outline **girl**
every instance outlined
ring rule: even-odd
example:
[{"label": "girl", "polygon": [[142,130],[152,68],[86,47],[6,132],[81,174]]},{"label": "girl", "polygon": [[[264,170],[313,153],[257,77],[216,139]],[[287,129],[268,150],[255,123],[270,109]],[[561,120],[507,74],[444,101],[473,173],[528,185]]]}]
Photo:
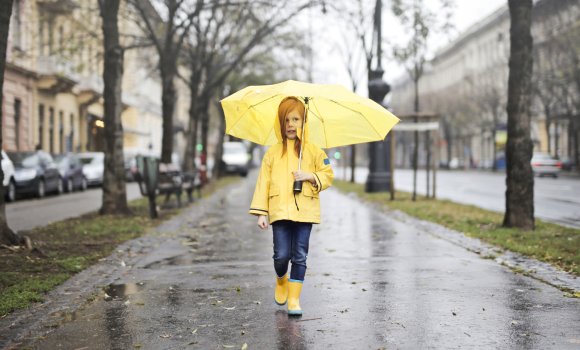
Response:
[{"label": "girl", "polygon": [[[274,128],[278,139],[278,144],[271,147],[264,156],[249,214],[258,216],[257,223],[260,228],[267,229],[269,221],[273,228],[274,253],[273,257],[277,281],[275,292],[275,301],[279,306],[288,303],[288,315],[301,315],[302,311],[299,304],[299,298],[306,270],[306,260],[308,252],[310,234],[313,223],[320,223],[320,213],[319,192],[326,189],[332,185],[334,175],[327,156],[319,147],[308,141],[308,123],[305,124],[304,139],[301,141],[303,121],[305,109],[304,105],[297,97],[287,97],[280,103]],[[303,181],[302,193],[293,193],[293,181]],[[304,142],[301,170],[298,170],[299,156],[302,142]],[[289,279],[287,274],[289,261],[293,261]]]}]

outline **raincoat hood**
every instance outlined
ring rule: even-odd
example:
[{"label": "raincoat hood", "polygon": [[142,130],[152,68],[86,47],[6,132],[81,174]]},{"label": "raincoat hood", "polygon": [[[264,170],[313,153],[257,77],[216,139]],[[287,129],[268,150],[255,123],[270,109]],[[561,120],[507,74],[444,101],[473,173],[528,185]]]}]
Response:
[{"label": "raincoat hood", "polygon": [[[282,145],[283,141],[282,134],[279,115],[278,116],[278,112],[276,112],[276,116],[275,120],[274,129],[278,142],[277,143]],[[305,125],[304,140],[303,147],[308,141],[309,137],[309,133],[308,120],[307,113],[306,111],[305,120]],[[297,135],[298,139],[302,139],[302,128],[298,128],[297,131]]]}]

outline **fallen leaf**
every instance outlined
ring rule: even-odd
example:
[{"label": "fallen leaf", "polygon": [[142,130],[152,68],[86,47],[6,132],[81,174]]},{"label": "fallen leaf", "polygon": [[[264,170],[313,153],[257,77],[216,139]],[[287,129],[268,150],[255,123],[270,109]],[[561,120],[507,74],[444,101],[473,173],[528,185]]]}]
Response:
[{"label": "fallen leaf", "polygon": [[454,312],[452,312],[453,316],[456,316],[456,313]]},{"label": "fallen leaf", "polygon": [[241,335],[245,335],[245,331],[241,331]]},{"label": "fallen leaf", "polygon": [[187,345],[191,345],[196,344],[199,342],[197,341],[193,341],[186,344]]},{"label": "fallen leaf", "polygon": [[568,339],[569,342],[574,343],[579,343],[580,345],[580,339]]},{"label": "fallen leaf", "polygon": [[248,347],[247,343],[243,343],[245,344],[241,347],[241,350],[244,350],[248,348]]},{"label": "fallen leaf", "polygon": [[231,345],[223,345],[224,348],[232,348],[235,346]]},{"label": "fallen leaf", "polygon": [[159,337],[164,338],[168,338],[172,336],[170,335],[164,334],[159,336]]},{"label": "fallen leaf", "polygon": [[512,324],[518,324],[518,322],[514,320],[513,320],[509,323]]},{"label": "fallen leaf", "polygon": [[221,307],[227,310],[231,310],[235,309],[235,306],[231,308]]},{"label": "fallen leaf", "polygon": [[366,289],[362,288],[362,291],[366,291]]},{"label": "fallen leaf", "polygon": [[123,304],[128,305],[131,303],[130,300],[128,300]]},{"label": "fallen leaf", "polygon": [[464,234],[467,236],[472,236],[472,234],[468,232],[469,233]]},{"label": "fallen leaf", "polygon": [[483,311],[485,311],[485,308],[482,308]]},{"label": "fallen leaf", "polygon": [[169,289],[172,290],[173,289],[170,285]]},{"label": "fallen leaf", "polygon": [[351,282],[351,284],[356,284],[356,282]]},{"label": "fallen leaf", "polygon": [[348,312],[348,309],[344,309],[346,310],[341,310],[338,312],[345,313],[343,312]]},{"label": "fallen leaf", "polygon": [[126,267],[126,263],[123,261],[121,261],[121,266]]},{"label": "fallen leaf", "polygon": [[191,332],[191,334],[195,334],[196,333],[198,329],[196,328],[195,330]]},{"label": "fallen leaf", "polygon": [[262,303],[259,301],[253,301],[258,305]]},{"label": "fallen leaf", "polygon": [[134,303],[137,305],[142,306],[146,304],[139,302],[141,303]]},{"label": "fallen leaf", "polygon": [[241,291],[241,286],[238,286],[237,289],[237,291]]},{"label": "fallen leaf", "polygon": [[136,348],[140,348],[142,346],[140,344],[136,344],[134,347]]},{"label": "fallen leaf", "polygon": [[295,333],[294,334],[295,336],[300,337],[300,335]]},{"label": "fallen leaf", "polygon": [[216,306],[217,303],[215,302],[211,304],[214,306]]}]

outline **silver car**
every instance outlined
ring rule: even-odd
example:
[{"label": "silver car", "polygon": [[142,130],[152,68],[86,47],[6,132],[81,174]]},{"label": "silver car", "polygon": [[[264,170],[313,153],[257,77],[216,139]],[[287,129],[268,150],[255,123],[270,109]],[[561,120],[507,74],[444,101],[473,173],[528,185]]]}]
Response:
[{"label": "silver car", "polygon": [[79,159],[83,164],[83,173],[87,181],[89,186],[98,186],[102,185],[103,180],[104,166],[104,153],[100,152],[89,152],[83,153],[77,155]]},{"label": "silver car", "polygon": [[538,175],[541,177],[547,175],[557,178],[561,170],[562,164],[560,161],[554,158],[548,153],[534,153],[531,160],[532,170],[533,168],[534,175]]}]

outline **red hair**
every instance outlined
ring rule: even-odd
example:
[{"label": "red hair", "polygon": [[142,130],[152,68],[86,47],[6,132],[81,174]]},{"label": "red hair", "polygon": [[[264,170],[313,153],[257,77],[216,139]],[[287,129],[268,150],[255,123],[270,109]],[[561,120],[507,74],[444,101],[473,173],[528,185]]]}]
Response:
[{"label": "red hair", "polygon": [[[283,99],[279,106],[278,110],[278,114],[280,125],[281,137],[282,135],[283,151],[282,156],[286,153],[287,149],[286,139],[287,139],[285,131],[286,129],[286,120],[288,115],[293,111],[297,111],[304,121],[305,115],[304,116],[305,106],[299,99],[295,97],[288,97]],[[299,156],[302,140],[297,134],[297,140],[295,143],[294,150],[296,155]],[[307,112],[306,117],[307,119]]]}]

